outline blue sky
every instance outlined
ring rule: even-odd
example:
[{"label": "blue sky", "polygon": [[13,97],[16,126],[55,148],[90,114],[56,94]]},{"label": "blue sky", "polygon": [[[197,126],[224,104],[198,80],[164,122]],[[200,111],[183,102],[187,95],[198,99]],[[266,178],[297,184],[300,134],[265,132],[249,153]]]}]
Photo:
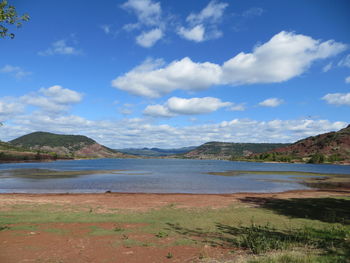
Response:
[{"label": "blue sky", "polygon": [[4,124],[1,128],[0,139],[6,141],[27,133],[39,130],[67,134],[81,134],[86,135],[110,147],[118,148],[131,147],[161,147],[166,148],[196,145],[210,141],[251,142],[293,142],[304,137],[343,128],[350,122],[350,2],[345,0],[274,1],[209,1],[195,0],[191,1],[115,0],[99,2],[93,1],[50,1],[38,0],[18,1],[12,0],[19,14],[28,13],[32,19],[19,29],[12,29],[16,36],[12,39],[0,39],[0,121]]}]

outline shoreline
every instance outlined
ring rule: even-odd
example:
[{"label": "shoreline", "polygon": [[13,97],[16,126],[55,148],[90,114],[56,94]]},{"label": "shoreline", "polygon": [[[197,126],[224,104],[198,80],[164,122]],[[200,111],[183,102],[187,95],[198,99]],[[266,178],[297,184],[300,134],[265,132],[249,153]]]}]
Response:
[{"label": "shoreline", "polygon": [[107,192],[84,193],[85,192],[79,193],[71,193],[67,192],[57,193],[49,193],[51,192],[43,193],[22,193],[18,192],[8,193],[0,193],[0,195],[33,195],[37,196],[42,195],[48,196],[47,195],[55,196],[55,195],[59,196],[70,195],[112,195],[155,195],[164,196],[168,195],[201,196],[224,196],[247,195],[277,195],[290,193],[291,194],[295,193],[316,192],[337,192],[350,193],[350,188],[340,188],[338,189],[300,189],[290,190],[275,192],[246,192],[224,193],[175,193],[143,192],[113,192],[105,191]]},{"label": "shoreline", "polygon": [[301,190],[295,190],[276,193],[244,193],[222,194],[192,194],[172,193],[168,194],[154,193],[76,193],[71,194],[63,193],[40,193],[36,194],[14,193],[0,193],[0,207],[5,207],[18,204],[35,205],[41,204],[50,205],[71,205],[77,207],[98,207],[98,210],[104,211],[111,209],[134,211],[139,211],[143,212],[154,209],[158,209],[166,207],[171,207],[191,209],[192,208],[209,208],[218,209],[228,207],[236,203],[240,203],[242,199],[249,198],[277,199],[312,198],[325,197],[350,196],[350,188],[326,190],[321,189]]},{"label": "shoreline", "polygon": [[346,162],[341,162],[327,163],[329,162],[321,163],[296,162],[268,161],[252,160],[246,159],[248,160],[236,160],[208,158],[179,158],[173,157],[169,158],[162,156],[158,157],[138,156],[137,156],[132,158],[131,157],[121,158],[122,157],[114,158],[87,158],[63,159],[59,158],[55,159],[30,160],[0,160],[0,166],[1,164],[32,163],[40,163],[60,161],[68,161],[87,160],[110,159],[170,159],[179,160],[177,159],[186,160],[201,160],[206,161],[210,160],[217,161],[242,162],[253,163],[280,164],[311,164],[316,165],[314,164],[321,165],[349,165],[350,167],[350,162],[344,161]]}]

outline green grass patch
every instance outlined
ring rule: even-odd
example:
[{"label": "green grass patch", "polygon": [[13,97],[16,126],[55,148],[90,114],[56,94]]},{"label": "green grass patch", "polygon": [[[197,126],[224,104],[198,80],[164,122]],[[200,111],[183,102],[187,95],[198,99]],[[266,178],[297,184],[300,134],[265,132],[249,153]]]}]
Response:
[{"label": "green grass patch", "polygon": [[[220,209],[203,208],[199,209],[181,209],[174,206],[169,206],[144,212],[116,211],[106,211],[106,213],[96,213],[94,209],[90,212],[87,208],[54,205],[14,206],[0,214],[0,226],[12,225],[9,231],[19,229],[33,231],[50,231],[60,233],[60,229],[51,228],[41,229],[39,224],[54,223],[97,223],[90,227],[89,235],[96,235],[100,236],[115,235],[117,240],[114,245],[127,247],[140,246],[202,245],[207,244],[213,246],[244,250],[249,254],[264,255],[263,257],[253,258],[251,262],[343,262],[350,257],[350,202],[350,197],[323,198],[277,199],[271,198],[247,197],[242,199],[241,203]],[[139,241],[129,237],[129,233],[146,234],[152,234],[151,242]],[[310,256],[299,259],[299,255],[288,252],[296,250],[310,251]],[[109,230],[96,224],[103,222],[116,223]],[[124,229],[122,224],[143,224],[136,228]],[[170,238],[169,244],[163,244],[166,238]]]}]

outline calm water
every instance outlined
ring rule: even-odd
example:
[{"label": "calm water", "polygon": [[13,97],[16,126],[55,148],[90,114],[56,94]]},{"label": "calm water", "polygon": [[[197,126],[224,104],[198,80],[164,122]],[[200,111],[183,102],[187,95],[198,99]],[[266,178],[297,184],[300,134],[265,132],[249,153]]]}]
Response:
[{"label": "calm water", "polygon": [[[108,170],[127,170],[120,173],[92,174],[84,175],[68,178],[35,179],[6,176],[0,176],[0,193],[10,193],[14,192],[21,193],[81,193],[102,192],[109,191],[117,192],[176,193],[224,193],[247,192],[275,192],[298,189],[309,189],[296,181],[292,176],[273,174],[250,174],[230,177],[206,174],[210,172],[221,172],[231,170],[262,171],[289,171],[325,173],[350,174],[350,166],[330,165],[295,164],[278,164],[237,162],[206,160],[155,159],[100,159],[93,160],[60,161],[45,163],[34,163],[0,164],[0,170],[21,169],[30,169],[37,168],[63,171]],[[285,180],[284,182],[268,181],[270,180]]]}]

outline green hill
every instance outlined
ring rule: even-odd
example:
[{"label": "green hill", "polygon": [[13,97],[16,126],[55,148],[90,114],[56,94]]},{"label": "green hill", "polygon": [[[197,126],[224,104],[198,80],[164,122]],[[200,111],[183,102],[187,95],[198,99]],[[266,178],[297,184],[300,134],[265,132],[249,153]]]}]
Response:
[{"label": "green hill", "polygon": [[239,143],[217,142],[208,142],[182,155],[186,158],[201,159],[229,159],[243,157],[251,155],[255,153],[260,153],[272,150],[281,147],[290,145],[289,144],[275,143]]},{"label": "green hill", "polygon": [[45,132],[34,132],[20,137],[9,142],[13,145],[29,148],[41,147],[45,146],[56,147],[66,147],[70,148],[74,146],[78,148],[78,149],[82,146],[91,145],[97,143],[93,139],[80,135],[64,135],[56,134]]},{"label": "green hill", "polygon": [[45,132],[35,132],[20,137],[11,141],[10,140],[10,144],[16,147],[20,147],[28,149],[32,151],[47,153],[52,153],[56,154],[60,158],[129,158],[133,156],[128,155],[115,151],[97,143],[97,142],[92,139],[85,136],[79,135],[67,135],[57,134]]}]

